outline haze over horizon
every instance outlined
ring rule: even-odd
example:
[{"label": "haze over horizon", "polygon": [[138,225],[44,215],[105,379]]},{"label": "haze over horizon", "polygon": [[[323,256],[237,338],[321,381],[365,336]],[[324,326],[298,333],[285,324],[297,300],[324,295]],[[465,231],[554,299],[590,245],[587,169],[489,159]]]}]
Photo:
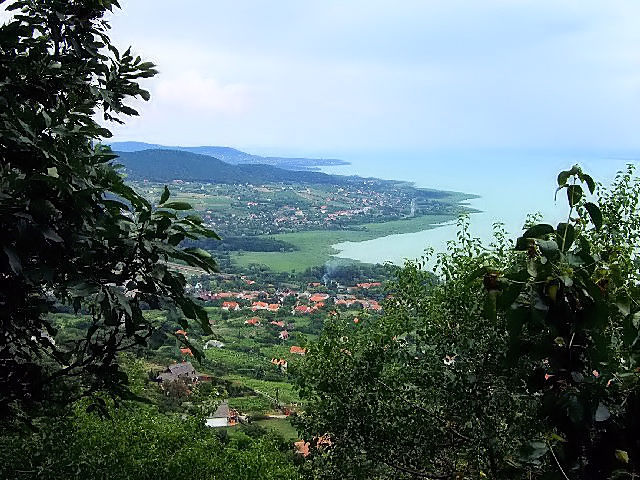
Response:
[{"label": "haze over horizon", "polygon": [[120,46],[134,45],[134,52],[157,64],[161,74],[145,83],[152,93],[152,101],[141,107],[141,117],[129,120],[124,126],[114,126],[114,141],[134,140],[173,145],[228,145],[256,154],[344,156],[361,151],[419,151],[457,149],[635,150],[640,147],[638,106],[640,98],[640,31],[636,26],[640,4],[632,2],[489,0],[481,5],[458,1],[352,2],[323,1],[297,2],[190,2],[186,9],[164,0],[125,0],[111,20],[113,37]]}]

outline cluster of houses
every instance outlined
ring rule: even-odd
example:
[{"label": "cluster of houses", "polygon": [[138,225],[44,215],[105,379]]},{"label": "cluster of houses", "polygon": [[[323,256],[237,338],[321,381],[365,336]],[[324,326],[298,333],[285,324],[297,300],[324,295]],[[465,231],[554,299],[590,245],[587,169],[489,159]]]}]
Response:
[{"label": "cluster of houses", "polygon": [[[249,309],[253,312],[264,311],[274,313],[278,313],[284,305],[285,299],[294,296],[297,301],[291,311],[291,315],[305,315],[314,313],[326,307],[331,303],[336,306],[344,306],[348,308],[359,304],[363,308],[378,311],[383,309],[377,300],[369,298],[359,298],[350,293],[332,296],[326,293],[297,292],[293,290],[280,291],[270,295],[263,291],[230,291],[213,293],[202,289],[197,296],[204,301],[213,301],[222,300],[220,306],[223,311],[239,311],[243,309]],[[381,282],[365,282],[347,288],[348,292],[354,292],[361,289],[367,290],[381,286]],[[321,286],[317,282],[309,285],[314,287]]]}]

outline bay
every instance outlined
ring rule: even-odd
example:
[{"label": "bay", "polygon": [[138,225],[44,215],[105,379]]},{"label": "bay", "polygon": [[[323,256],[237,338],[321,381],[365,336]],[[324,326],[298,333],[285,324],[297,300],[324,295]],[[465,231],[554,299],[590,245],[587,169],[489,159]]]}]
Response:
[{"label": "bay", "polygon": [[[479,198],[471,200],[467,204],[482,212],[470,216],[471,233],[486,242],[491,241],[494,222],[500,222],[513,239],[521,232],[527,213],[541,213],[545,222],[553,224],[566,220],[568,212],[566,197],[560,195],[554,200],[558,172],[578,164],[597,181],[609,186],[617,172],[630,163],[637,164],[640,156],[633,152],[608,151],[592,152],[555,152],[512,150],[508,151],[448,151],[426,152],[354,152],[340,157],[350,161],[349,165],[326,167],[323,172],[410,181],[419,187],[478,194]],[[432,248],[436,252],[444,251],[448,240],[454,239],[457,229],[454,221],[431,229],[413,233],[391,235],[361,242],[344,242],[334,245],[336,256],[371,263],[391,262],[397,264],[420,257],[426,248]]]}]

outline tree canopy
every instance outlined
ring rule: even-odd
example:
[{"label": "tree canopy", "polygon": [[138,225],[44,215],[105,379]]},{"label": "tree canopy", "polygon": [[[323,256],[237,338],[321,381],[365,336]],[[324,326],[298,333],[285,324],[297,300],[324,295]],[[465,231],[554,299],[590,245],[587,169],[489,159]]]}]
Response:
[{"label": "tree canopy", "polygon": [[585,479],[634,478],[640,470],[640,338],[639,334],[640,300],[637,250],[640,184],[632,169],[620,173],[610,190],[599,186],[577,166],[559,174],[557,190],[569,202],[569,219],[554,227],[531,216],[522,235],[514,243],[497,224],[495,239],[488,247],[470,235],[466,221],[461,221],[459,235],[435,261],[439,282],[434,286],[426,261],[408,262],[390,285],[383,318],[352,322],[336,317],[328,322],[318,343],[310,347],[299,383],[308,405],[299,423],[305,439],[309,439],[320,478],[503,478]]},{"label": "tree canopy", "polygon": [[[217,268],[209,253],[197,248],[178,248],[183,239],[217,238],[215,233],[203,227],[200,219],[185,213],[191,207],[186,203],[170,201],[167,187],[155,206],[125,184],[109,148],[99,143],[112,135],[105,126],[109,122],[122,123],[127,116],[138,115],[131,103],[134,98],[148,100],[150,95],[137,82],[157,74],[153,64],[134,55],[130,48],[121,53],[110,41],[105,13],[119,7],[116,0],[2,0],[3,6],[14,15],[0,30],[0,323],[0,411],[6,413],[10,405],[31,402],[59,393],[63,401],[104,390],[126,396],[126,375],[117,368],[116,353],[146,341],[153,327],[142,315],[143,307],[165,308],[185,325],[190,319],[209,329],[206,311],[184,294],[185,277],[170,268],[171,262],[187,264],[209,272]],[[85,338],[70,345],[56,345],[52,340],[55,328],[48,313],[66,308],[89,315],[91,323]],[[62,379],[73,378],[73,390],[60,388]]]}]

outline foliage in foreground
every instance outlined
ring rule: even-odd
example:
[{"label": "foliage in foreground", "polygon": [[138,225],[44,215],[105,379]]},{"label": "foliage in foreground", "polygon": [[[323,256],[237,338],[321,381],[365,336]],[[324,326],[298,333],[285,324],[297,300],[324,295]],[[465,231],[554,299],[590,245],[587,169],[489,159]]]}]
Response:
[{"label": "foliage in foreground", "polygon": [[569,219],[555,227],[530,220],[522,237],[511,243],[498,226],[495,240],[488,248],[469,235],[466,223],[462,222],[458,240],[450,242],[448,252],[439,256],[435,269],[442,281],[434,287],[424,262],[408,262],[395,278],[383,319],[355,324],[336,318],[327,323],[323,336],[310,350],[299,382],[308,407],[300,423],[305,438],[311,441],[317,478],[451,478],[632,479],[640,474],[640,338],[638,334],[640,302],[637,242],[640,234],[638,208],[640,186],[631,169],[619,174],[610,191],[599,186],[597,203],[587,201],[587,191],[594,195],[597,185],[576,166],[558,176],[558,190],[569,200]]},{"label": "foliage in foreground", "polygon": [[230,439],[218,435],[214,429],[206,428],[201,418],[162,415],[156,408],[132,404],[111,411],[111,418],[105,419],[85,412],[86,404],[77,406],[74,413],[66,418],[47,418],[38,423],[36,432],[5,432],[0,438],[0,477],[21,480],[41,479],[86,478],[110,480],[173,480],[177,478],[187,478],[195,480],[229,479],[238,480],[284,480],[299,479],[290,446],[271,436],[254,439],[242,434]]},{"label": "foliage in foreground", "polygon": [[[205,427],[202,415],[215,409],[220,400],[206,382],[193,389],[188,404],[184,403],[180,412],[165,414],[160,406],[127,401],[117,403],[109,401],[106,406],[107,417],[88,412],[89,398],[79,401],[65,409],[62,415],[54,414],[33,418],[30,428],[23,424],[16,429],[4,429],[0,438],[0,477],[21,480],[33,479],[92,478],[111,480],[147,479],[152,480],[187,478],[207,480],[218,479],[299,479],[291,445],[255,426],[250,425],[228,429],[214,429]],[[130,354],[119,357],[119,363],[128,376],[130,390],[141,398],[157,399],[158,386],[148,384],[146,363]]]},{"label": "foliage in foreground", "polygon": [[[134,56],[129,49],[122,54],[110,43],[104,13],[120,6],[116,0],[70,1],[66,0],[2,1],[3,7],[15,14],[0,30],[0,272],[0,316],[3,325],[0,340],[0,416],[7,416],[11,405],[56,398],[64,401],[99,391],[125,394],[126,377],[116,363],[117,352],[146,343],[154,327],[141,314],[145,305],[166,309],[186,327],[188,318],[199,323],[206,331],[209,327],[206,311],[184,294],[185,278],[168,267],[168,262],[179,262],[211,271],[217,266],[209,254],[198,248],[177,248],[183,239],[217,238],[215,233],[203,227],[199,218],[179,213],[192,207],[184,202],[170,202],[167,187],[155,207],[127,185],[111,161],[117,156],[97,142],[112,135],[94,119],[101,114],[105,121],[121,122],[123,117],[138,114],[128,103],[137,97],[147,101],[150,94],[139,86],[138,81],[156,74],[153,64]],[[56,332],[47,314],[62,304],[89,315],[91,322],[85,338],[63,348],[51,341]],[[73,391],[61,388],[60,379],[73,378]]]}]

